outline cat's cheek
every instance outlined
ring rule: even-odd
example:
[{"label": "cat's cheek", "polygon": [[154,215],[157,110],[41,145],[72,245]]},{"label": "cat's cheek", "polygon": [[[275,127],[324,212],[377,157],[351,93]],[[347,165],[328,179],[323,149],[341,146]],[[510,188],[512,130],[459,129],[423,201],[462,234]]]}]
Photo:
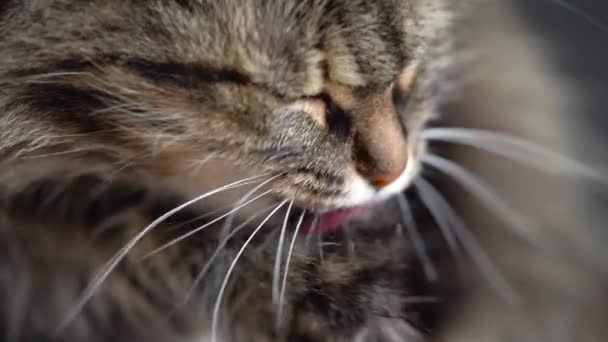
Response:
[{"label": "cat's cheek", "polygon": [[[189,198],[194,198],[223,187],[229,184],[254,177],[259,177],[252,180],[252,183],[243,186],[239,186],[225,191],[221,191],[213,195],[206,198],[201,205],[211,210],[220,209],[234,205],[246,195],[254,188],[270,178],[271,176],[266,173],[251,166],[247,168],[239,166],[235,163],[225,159],[217,158],[212,158],[176,173],[176,176],[168,180],[168,186],[172,189],[179,189],[179,193],[185,194]],[[265,196],[255,200],[240,212],[251,213],[256,212],[268,206],[271,202]],[[268,186],[262,186],[251,199],[267,190]]]}]

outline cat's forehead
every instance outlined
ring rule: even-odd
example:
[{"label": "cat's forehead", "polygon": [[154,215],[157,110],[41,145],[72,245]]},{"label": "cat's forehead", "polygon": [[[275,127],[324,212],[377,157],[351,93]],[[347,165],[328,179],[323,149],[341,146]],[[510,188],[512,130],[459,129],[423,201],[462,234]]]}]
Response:
[{"label": "cat's forehead", "polygon": [[236,71],[276,92],[295,97],[315,94],[322,90],[326,80],[353,87],[364,87],[371,84],[383,84],[395,79],[401,69],[414,58],[423,38],[427,26],[436,26],[435,21],[427,19],[430,4],[438,3],[443,0],[383,0],[375,1],[333,0],[290,1],[286,0],[166,1],[101,1],[48,0],[32,2],[32,17],[37,23],[21,36],[29,42],[39,41],[40,59],[49,60],[48,56],[74,55],[78,58],[95,60],[102,55],[144,59],[165,63],[180,63],[218,70]]},{"label": "cat's forehead", "polygon": [[[312,95],[319,92],[327,80],[355,87],[390,82],[411,58],[414,42],[406,31],[408,20],[412,20],[416,13],[404,9],[403,3],[395,1],[363,2],[331,1],[292,1],[242,2],[228,1],[184,10],[182,6],[166,5],[159,12],[164,27],[171,33],[179,36],[174,45],[179,58],[195,58],[222,68],[235,68],[246,74],[257,83],[264,84],[278,92],[290,95]],[[193,46],[199,46],[200,55],[193,54]]]}]

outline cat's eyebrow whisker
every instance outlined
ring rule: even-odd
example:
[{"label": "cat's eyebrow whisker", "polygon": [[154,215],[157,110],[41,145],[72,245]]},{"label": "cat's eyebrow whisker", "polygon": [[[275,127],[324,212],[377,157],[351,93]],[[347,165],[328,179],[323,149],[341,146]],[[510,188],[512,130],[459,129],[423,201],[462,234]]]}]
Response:
[{"label": "cat's eyebrow whisker", "polygon": [[450,176],[456,181],[463,186],[463,188],[479,199],[482,204],[494,212],[513,228],[518,235],[530,243],[537,247],[541,247],[545,245],[544,240],[532,227],[530,223],[516,212],[511,206],[500,199],[497,194],[492,191],[489,186],[461,166],[453,162],[441,157],[428,153],[422,156],[423,163],[429,165]]},{"label": "cat's eyebrow whisker", "polygon": [[267,190],[261,194],[247,201],[232,209],[228,212],[180,236],[157,248],[143,256],[143,260],[147,259],[178,243],[194,235],[208,227],[232,214],[244,207],[261,198],[269,194],[273,190]]},{"label": "cat's eyebrow whisker", "polygon": [[153,229],[170,217],[176,213],[208,197],[227,190],[243,186],[257,183],[257,180],[266,175],[258,175],[234,182],[207,192],[178,206],[159,217],[143,229],[115,254],[97,273],[79,297],[77,301],[72,307],[58,326],[57,331],[60,332],[66,328],[82,310],[110,274],[127,255],[136,244],[141,240]]},{"label": "cat's eyebrow whisker", "polygon": [[291,259],[296,241],[306,213],[306,211],[303,211],[300,216],[296,225],[289,247],[285,264],[285,267],[283,275],[281,289],[279,295],[278,303],[277,324],[277,328],[280,327],[282,319],[283,314],[285,294],[289,269],[290,265]]},{"label": "cat's eyebrow whisker", "polygon": [[274,267],[273,273],[272,290],[272,295],[273,305],[278,305],[279,290],[280,270],[283,248],[288,221],[295,199],[293,197],[287,209],[284,220],[279,237]]},{"label": "cat's eyebrow whisker", "polygon": [[427,207],[438,224],[442,222],[452,228],[457,238],[478,268],[495,290],[509,303],[515,305],[519,303],[520,299],[517,293],[499,271],[477,241],[474,235],[467,229],[466,225],[440,192],[431,184],[422,178],[418,178],[415,184],[416,189],[420,195],[423,202]]},{"label": "cat's eyebrow whisker", "polygon": [[431,141],[441,141],[466,145],[503,156],[540,170],[551,173],[565,173],[588,178],[608,186],[608,176],[580,162],[557,153],[525,139],[501,133],[478,129],[443,127],[441,128],[428,128],[422,134],[422,138]]},{"label": "cat's eyebrow whisker", "polygon": [[190,299],[198,287],[203,278],[208,272],[211,266],[222,250],[235,235],[243,229],[250,223],[261,215],[269,211],[276,206],[273,204],[265,208],[259,212],[253,215],[234,228],[219,244],[212,255],[208,258],[205,264],[201,269],[194,280],[190,289],[184,297],[182,303],[185,305]]},{"label": "cat's eyebrow whisker", "polygon": [[[438,278],[438,274],[429,256],[425,245],[419,231],[410,206],[404,193],[396,197],[404,225],[412,244],[415,253],[418,257],[423,267],[424,273],[429,281],[436,281]],[[398,225],[398,229],[403,229],[404,226]]]},{"label": "cat's eyebrow whisker", "polygon": [[219,290],[217,299],[214,306],[212,317],[211,342],[216,342],[218,330],[219,316],[223,295],[225,291],[233,271],[238,261],[246,248],[253,239],[257,233],[261,230],[266,222],[279,210],[287,203],[290,201],[288,200],[284,200],[264,219],[252,233],[249,238],[245,241],[243,245],[234,258],[227,271]]}]

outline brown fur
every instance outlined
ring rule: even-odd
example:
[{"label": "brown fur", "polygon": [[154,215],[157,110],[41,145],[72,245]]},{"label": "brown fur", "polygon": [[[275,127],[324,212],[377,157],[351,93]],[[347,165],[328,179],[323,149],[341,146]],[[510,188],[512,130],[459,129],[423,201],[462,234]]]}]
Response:
[{"label": "brown fur", "polygon": [[[267,187],[274,193],[235,216],[235,226],[268,205],[294,197],[298,210],[334,209],[348,192],[348,179],[357,172],[378,188],[424,148],[413,148],[429,119],[438,119],[436,108],[455,84],[462,103],[445,112],[440,120],[460,126],[479,126],[526,137],[566,153],[575,141],[562,101],[567,93],[553,86],[550,70],[539,70],[535,44],[520,40],[527,32],[476,2],[454,5],[442,0],[179,1],[11,0],[0,6],[0,317],[0,339],[8,341],[208,341],[211,337],[212,311],[228,266],[263,216],[254,220],[225,245],[186,303],[182,303],[199,273],[223,239],[221,222],[142,262],[148,252],[214,218],[200,216],[233,205],[250,187],[220,194],[179,212],[140,241],[72,321],[59,332],[55,330],[100,267],[148,223],[188,199],[228,183],[254,175],[277,176]],[[273,267],[284,210],[276,214],[240,258],[221,303],[219,341],[415,341],[427,338],[442,341],[501,341],[516,335],[517,341],[604,340],[598,319],[607,308],[599,302],[607,280],[596,245],[572,232],[574,226],[596,237],[595,216],[586,204],[564,196],[582,188],[561,178],[544,178],[514,165],[456,149],[448,154],[490,180],[528,216],[540,223],[538,231],[552,247],[551,253],[531,247],[493,215],[488,215],[464,195],[441,188],[471,224],[472,230],[524,301],[523,312],[504,310],[505,302],[469,259],[464,272],[455,272],[454,258],[446,256],[443,240],[434,238],[435,223],[410,194],[415,216],[441,269],[439,286],[427,282],[400,227],[400,210],[391,200],[381,204],[368,216],[330,235],[298,238],[287,278],[286,301],[281,318],[272,302]],[[473,77],[473,83],[453,83],[452,73],[467,75],[475,70],[493,70],[490,77]],[[448,313],[440,326],[426,314],[437,308]],[[437,304],[436,291],[450,298],[454,287],[460,301]],[[471,64],[462,63],[473,45],[482,58]],[[285,249],[295,232],[291,229],[286,233]],[[292,214],[288,227],[294,227],[298,215]],[[538,335],[536,327],[549,327]],[[582,286],[571,280],[588,280]]]},{"label": "brown fur", "polygon": [[[399,113],[392,106],[392,83],[413,60],[425,65],[426,41],[444,29],[441,6],[425,2],[307,1],[190,1],[53,1],[11,1],[4,10],[0,43],[0,106],[2,113],[0,182],[5,200],[2,244],[9,251],[1,266],[15,281],[3,284],[2,295],[12,297],[2,308],[3,331],[8,340],[165,340],[209,338],[212,308],[229,262],[251,230],[237,236],[222,251],[186,307],[178,307],[196,276],[221,239],[214,226],[145,263],[138,261],[141,256],[182,233],[177,227],[194,228],[206,219],[191,220],[202,213],[234,204],[239,192],[221,194],[167,222],[136,247],[67,328],[54,338],[54,330],[96,271],[132,235],[155,218],[190,197],[247,176],[261,174],[282,176],[270,185],[278,196],[295,196],[301,208],[335,207],[333,198],[346,194],[345,177],[360,169],[371,179],[386,172],[391,178],[404,167],[407,146]],[[361,334],[383,335],[384,316],[408,328],[408,250],[403,236],[393,241],[395,252],[388,254],[372,252],[382,246],[371,242],[395,235],[396,212],[383,212],[385,224],[377,224],[372,240],[355,232],[341,248],[324,248],[323,259],[317,253],[316,240],[308,251],[299,243],[292,261],[282,327],[275,328],[276,313],[270,295],[276,236],[265,231],[244,254],[225,296],[219,331],[221,340],[345,340]],[[393,91],[409,93],[408,109],[419,116],[412,125],[421,126],[430,115],[425,86],[411,88],[404,82]],[[395,132],[388,145],[379,138],[384,129]],[[248,207],[237,218],[238,223],[257,211]],[[417,73],[420,80],[431,77],[430,67]],[[280,213],[268,225],[279,227]],[[325,238],[343,244],[338,236]],[[375,118],[381,106],[382,121]]]}]

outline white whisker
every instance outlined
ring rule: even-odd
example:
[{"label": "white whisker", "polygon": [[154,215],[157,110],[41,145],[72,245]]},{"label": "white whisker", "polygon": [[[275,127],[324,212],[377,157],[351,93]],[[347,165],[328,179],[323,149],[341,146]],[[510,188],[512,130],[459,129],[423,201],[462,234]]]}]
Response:
[{"label": "white whisker", "polygon": [[215,250],[213,254],[209,257],[207,261],[195,278],[192,285],[190,289],[184,298],[183,302],[184,306],[190,299],[203,278],[208,272],[211,266],[222,250],[233,237],[250,223],[261,215],[267,212],[276,206],[274,204],[253,215],[249,218],[233,229],[230,234],[223,239]]},{"label": "white whisker", "polygon": [[458,256],[461,254],[458,244],[447,219],[444,215],[440,215],[441,212],[437,209],[436,199],[432,195],[432,190],[428,188],[433,186],[421,177],[419,177],[413,182],[422,201],[430,211],[432,215],[439,227],[449,248],[453,255]]},{"label": "white whisker", "polygon": [[277,323],[277,327],[279,327],[281,323],[283,312],[284,302],[287,280],[291,258],[293,253],[294,246],[296,241],[306,213],[306,211],[303,211],[299,218],[292,238],[290,244],[285,265],[285,268],[282,281],[281,290],[279,296],[278,306]]},{"label": "white whisker", "polygon": [[449,204],[442,194],[431,184],[420,177],[416,182],[416,187],[421,196],[422,200],[431,212],[437,222],[442,221],[454,230],[458,239],[463,246],[465,250],[480,270],[482,275],[486,278],[497,292],[511,304],[517,305],[520,300],[517,294],[498,270],[484,250],[481,247],[474,236],[466,227],[466,225]]},{"label": "white whisker", "polygon": [[146,259],[157,254],[166,249],[194,235],[215,223],[234,213],[242,208],[263,197],[269,194],[273,190],[267,190],[267,191],[240,205],[232,209],[228,212],[190,231],[189,232],[178,237],[161,246],[146,254],[142,259]]},{"label": "white whisker", "polygon": [[508,204],[503,201],[484,183],[464,168],[455,163],[444,158],[429,154],[427,154],[422,157],[423,162],[434,167],[450,176],[461,184],[463,188],[478,198],[483,205],[492,210],[497,214],[515,230],[520,236],[536,246],[539,247],[544,245],[542,237],[535,231],[527,221],[513,210]]},{"label": "white whisker", "polygon": [[227,206],[213,210],[210,210],[202,214],[188,220],[180,223],[170,228],[173,230],[177,230],[182,229],[188,225],[206,218],[227,212],[227,210],[230,210],[234,207],[231,205]]},{"label": "white whisker", "polygon": [[213,312],[212,319],[211,342],[217,342],[217,331],[219,320],[219,315],[222,299],[227,286],[228,282],[237,263],[243,253],[245,249],[268,220],[282,207],[290,200],[284,200],[264,219],[245,242],[241,248],[237,253],[233,261],[229,267],[224,278],[219,291],[217,299],[215,303]]},{"label": "white whisker", "polygon": [[583,19],[593,26],[600,30],[608,33],[608,25],[599,21],[581,8],[575,6],[575,5],[564,0],[551,0],[572,13],[577,16]]},{"label": "white whisker", "polygon": [[[276,175],[261,183],[255,187],[243,196],[239,201],[234,204],[235,207],[242,205],[246,201],[257,191],[264,186],[278,178],[281,175]],[[236,215],[230,215],[225,221],[221,231],[221,236],[226,236],[230,233],[230,229],[235,216]]]},{"label": "white whisker", "polygon": [[427,278],[431,281],[435,281],[438,279],[438,275],[429,257],[423,240],[419,232],[412,212],[409,204],[404,194],[396,197],[400,210],[403,221],[414,250],[420,260]]},{"label": "white whisker", "polygon": [[66,328],[81,311],[110,274],[136,244],[150,231],[174,214],[189,206],[217,193],[230,189],[254,183],[257,178],[264,177],[261,175],[240,180],[208,192],[184,203],[181,205],[169,211],[155,220],[141,231],[123,247],[105,264],[88,285],[73,307],[68,312],[65,317],[56,330],[60,331]]},{"label": "white whisker", "polygon": [[305,247],[308,251],[308,249],[310,245],[310,241],[314,233],[316,233],[317,229],[318,229],[319,221],[321,219],[320,215],[315,215],[312,222],[311,222],[309,230],[306,232],[306,236],[304,244]]},{"label": "white whisker", "polygon": [[607,176],[583,163],[564,156],[534,143],[523,139],[501,133],[477,129],[459,128],[447,128],[430,128],[425,130],[422,134],[422,138],[434,141],[441,141],[466,145],[477,148],[506,157],[539,170],[557,174],[561,174],[565,173],[588,178],[608,186],[608,178]]},{"label": "white whisker", "polygon": [[317,235],[317,241],[319,257],[322,264],[325,260],[324,256],[324,252],[323,248],[324,244],[323,237],[323,233],[321,232],[320,231]]},{"label": "white whisker", "polygon": [[278,302],[279,292],[280,266],[281,264],[283,247],[287,225],[289,217],[294,201],[294,199],[292,199],[289,205],[286,213],[281,231],[278,242],[277,250],[274,267],[273,274],[272,297],[274,306],[275,304],[276,306]]}]

